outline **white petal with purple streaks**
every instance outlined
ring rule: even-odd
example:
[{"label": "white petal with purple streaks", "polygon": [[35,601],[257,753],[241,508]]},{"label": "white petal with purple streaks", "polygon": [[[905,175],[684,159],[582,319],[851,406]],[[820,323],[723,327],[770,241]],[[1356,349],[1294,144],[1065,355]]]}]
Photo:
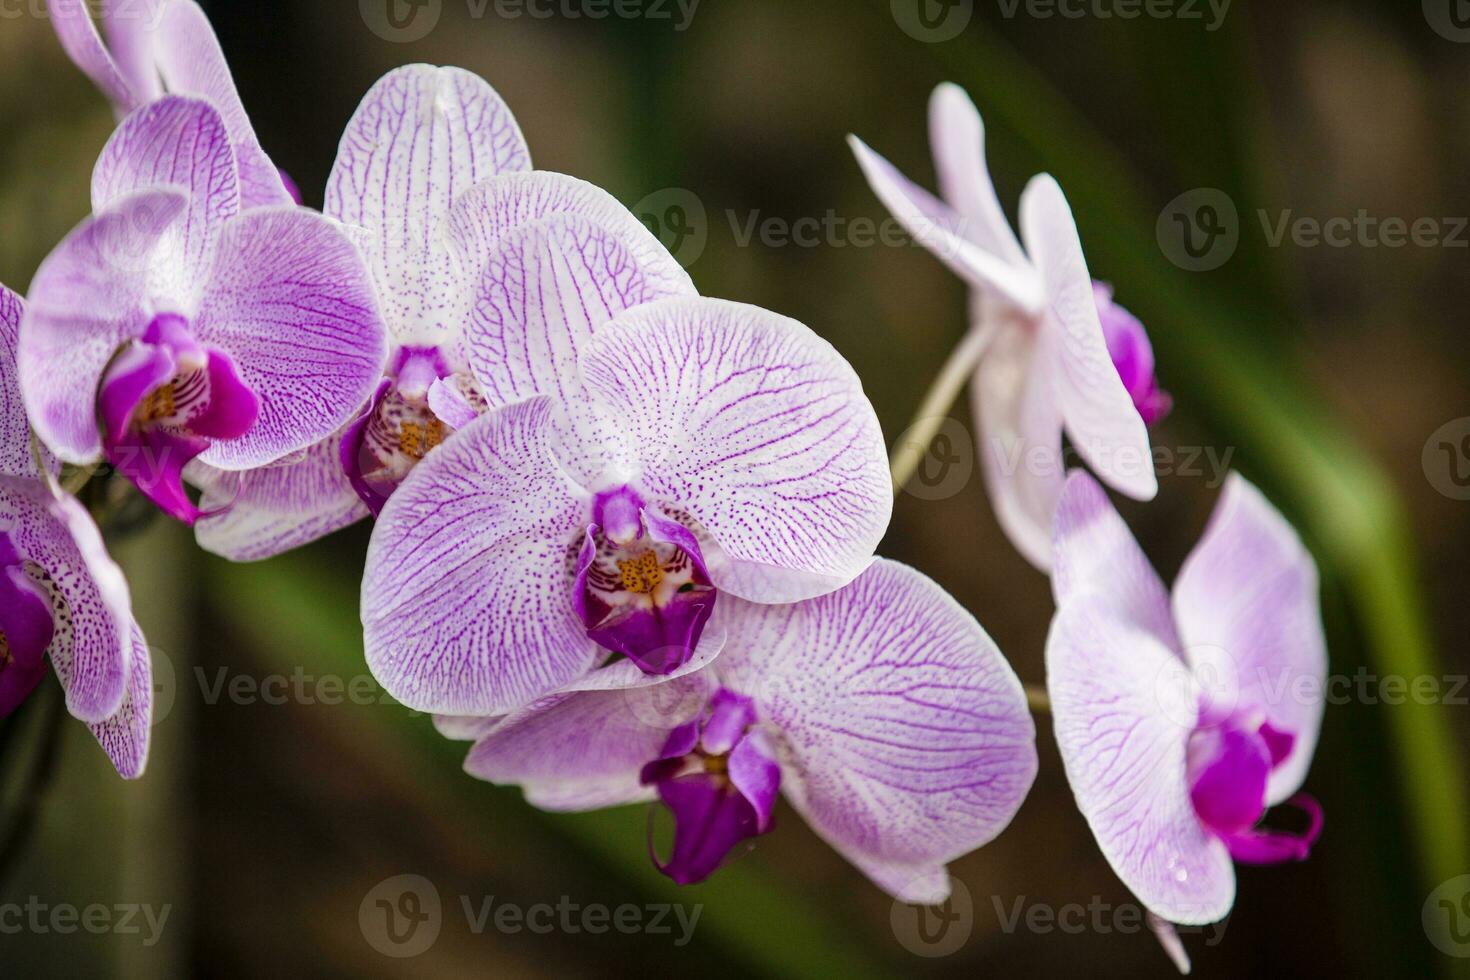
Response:
[{"label": "white petal with purple streaks", "polygon": [[[607,413],[634,438],[645,495],[686,509],[732,558],[849,581],[867,567],[888,523],[893,502],[886,451],[875,413],[850,365],[825,341],[798,322],[753,306],[703,298],[664,300],[626,312],[595,335],[581,359],[587,385]],[[737,583],[715,579],[716,586],[728,591]]]},{"label": "white petal with purple streaks", "polygon": [[982,119],[969,95],[957,85],[946,83],[935,88],[929,106],[930,138],[940,190],[945,201],[964,218],[964,235],[982,249],[1017,267],[1029,266],[1029,262],[1000,204],[989,173],[985,155],[985,133]]},{"label": "white petal with purple streaks", "polygon": [[121,113],[131,110],[143,101],[132,82],[124,73],[106,47],[84,0],[48,0],[48,12],[62,46],[70,58],[98,87]]},{"label": "white petal with purple streaks", "polygon": [[124,698],[116,713],[102,722],[90,723],[88,727],[122,777],[134,780],[142,775],[146,766],[151,737],[153,687],[150,656],[146,638],[137,623],[130,620],[128,628],[131,638],[132,659]]},{"label": "white petal with purple streaks", "polygon": [[0,284],[0,476],[36,476],[36,469],[30,446],[30,430],[20,391],[16,354],[19,327],[23,309],[19,296]]}]

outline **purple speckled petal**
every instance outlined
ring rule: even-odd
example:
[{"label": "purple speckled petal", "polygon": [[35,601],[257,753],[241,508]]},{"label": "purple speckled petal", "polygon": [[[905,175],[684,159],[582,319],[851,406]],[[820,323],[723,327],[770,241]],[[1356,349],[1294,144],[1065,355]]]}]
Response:
[{"label": "purple speckled petal", "polygon": [[124,699],[115,713],[102,722],[89,723],[88,727],[123,778],[136,779],[142,775],[146,766],[151,734],[153,686],[149,648],[140,627],[130,619],[127,627],[131,637],[131,665]]},{"label": "purple speckled petal", "polygon": [[1135,499],[1150,500],[1158,493],[1151,445],[1145,424],[1121,380],[1108,351],[1085,258],[1071,210],[1057,182],[1046,174],[1032,179],[1021,199],[1021,227],[1027,250],[1045,280],[1047,299],[1043,329],[1054,341],[1041,347],[1044,358],[1034,369],[1050,372],[1057,402],[1076,450],[1109,485]]},{"label": "purple speckled petal", "polygon": [[[698,298],[665,300],[628,311],[593,336],[581,359],[588,387],[605,411],[634,439],[644,495],[686,509],[731,557],[849,580],[867,567],[892,513],[892,491],[885,448],[876,417],[851,366],[826,342],[798,322],[758,308],[724,301]],[[711,566],[717,588],[732,590]]]},{"label": "purple speckled petal", "polygon": [[473,308],[464,335],[464,351],[481,391],[491,406],[506,405],[533,395],[555,395],[560,410],[555,422],[564,454],[561,464],[584,485],[593,486],[607,470],[628,468],[618,420],[602,417],[584,387],[578,358],[596,332],[625,310],[668,296],[645,279],[629,251],[609,233],[579,215],[559,214],[509,232],[498,240],[475,287]]},{"label": "purple speckled petal", "polygon": [[945,201],[965,219],[964,230],[967,238],[985,251],[1014,266],[1029,265],[1028,260],[999,202],[986,164],[984,127],[980,114],[966,92],[956,84],[944,83],[935,88],[929,104],[930,140],[940,189]]},{"label": "purple speckled petal", "polygon": [[189,204],[175,232],[177,253],[170,256],[165,274],[186,288],[197,282],[211,263],[222,224],[240,209],[240,195],[235,158],[220,114],[207,101],[168,95],[128,115],[108,141],[94,167],[91,189],[93,212],[101,212],[120,199],[136,192],[162,186],[177,186],[189,195]]},{"label": "purple speckled petal", "polygon": [[233,561],[254,561],[266,559],[305,545],[368,516],[368,512],[342,471],[338,450],[339,437],[333,436],[281,462],[242,472],[225,472],[197,463],[185,471],[186,480],[204,490],[200,506],[207,515],[195,524],[196,537],[201,548]]},{"label": "purple speckled petal", "polygon": [[17,359],[22,390],[31,422],[43,442],[66,462],[85,464],[101,459],[102,445],[96,417],[96,397],[103,372],[116,351],[128,340],[142,336],[150,323],[158,298],[151,293],[148,272],[161,252],[171,250],[170,239],[188,204],[188,197],[178,189],[162,188],[130,194],[81,224],[43,262],[33,282],[23,318]]},{"label": "purple speckled petal", "polygon": [[478,184],[456,198],[449,216],[449,235],[462,267],[474,277],[484,270],[498,240],[509,231],[556,214],[571,214],[585,218],[621,244],[651,287],[661,295],[695,295],[695,289],[687,273],[642,222],[606,191],[578,178],[547,171],[502,174]]},{"label": "purple speckled petal", "polygon": [[131,622],[130,597],[122,572],[108,556],[95,524],[82,506],[70,497],[55,498],[41,481],[0,476],[0,524],[19,553],[49,577],[41,583],[52,597],[55,634],[48,654],[66,692],[69,711],[83,721],[100,722],[116,713],[123,700],[133,654],[126,626]]},{"label": "purple speckled petal", "polygon": [[1289,757],[1271,773],[1267,803],[1274,806],[1294,793],[1303,782],[1313,754],[1321,724],[1327,664],[1325,640],[1319,609],[1317,569],[1295,531],[1252,484],[1235,473],[1230,476],[1208,527],[1181,570],[1173,591],[1173,611],[1186,652],[1194,646],[1224,650],[1235,670],[1238,687],[1237,711],[1259,710],[1275,731],[1295,737]]},{"label": "purple speckled petal", "polygon": [[101,35],[91,17],[84,0],[48,0],[48,13],[62,46],[72,61],[93,81],[119,112],[127,112],[139,105],[149,93],[137,92],[104,44]]},{"label": "purple speckled petal", "polygon": [[1058,747],[1077,803],[1113,870],[1151,912],[1174,923],[1199,924],[1216,921],[1230,911],[1235,895],[1234,867],[1225,844],[1205,827],[1195,811],[1186,774],[1188,745],[1200,693],[1183,663],[1148,630],[1122,617],[1113,602],[1085,593],[1064,604],[1053,621],[1046,649],[1048,688]]},{"label": "purple speckled petal", "polygon": [[212,27],[203,11],[194,0],[168,0],[159,23],[153,53],[168,91],[205,98],[215,106],[222,117],[238,160],[241,207],[289,206],[294,203],[279,171],[262,149],[247,115]]},{"label": "purple speckled petal", "polygon": [[1150,633],[1161,644],[1172,651],[1182,648],[1175,628],[1167,589],[1100,485],[1087,473],[1078,469],[1069,475],[1057,509],[1055,524],[1055,559],[1052,571],[1052,588],[1058,608],[1090,595],[1114,609],[1119,617]]},{"label": "purple speckled petal", "polygon": [[998,523],[1020,554],[1043,572],[1051,567],[1051,523],[1065,474],[1062,452],[1062,419],[1053,396],[1050,376],[1033,369],[1039,355],[1034,337],[1025,329],[1004,329],[996,335],[971,384],[971,398],[979,432],[979,454],[982,471]]},{"label": "purple speckled petal", "polygon": [[639,776],[644,765],[660,756],[671,730],[699,713],[711,693],[713,678],[708,672],[699,672],[629,690],[596,691],[552,696],[506,718],[476,744],[465,761],[466,772],[492,782],[521,784],[530,803],[551,810],[581,810],[653,799],[654,788],[640,785]]},{"label": "purple speckled petal", "polygon": [[242,438],[215,442],[201,459],[213,467],[236,470],[266,465],[336,434],[366,401],[380,378],[386,356],[386,341],[373,289],[355,247],[330,220],[304,210],[267,208],[240,214],[224,226],[216,262],[194,326],[199,340],[231,355],[244,383],[261,399],[260,417]]},{"label": "purple speckled petal", "polygon": [[446,441],[417,465],[389,500],[375,526],[367,560],[362,595],[366,660],[375,677],[395,697],[409,707],[438,713],[493,715],[525,705],[592,669],[597,652],[573,606],[573,562],[590,514],[590,500],[572,486],[554,462],[550,398],[536,398],[487,413]]},{"label": "purple speckled petal", "polygon": [[[855,136],[849,136],[849,143],[873,191],[892,214],[916,240],[970,284],[990,292],[1007,304],[1028,312],[1040,311],[1044,300],[1042,281],[1030,263],[1016,263],[975,243],[979,240],[993,240],[1003,233],[981,226],[981,222],[956,211],[908,179],[889,162]],[[1004,234],[1011,234],[1007,225]]]},{"label": "purple speckled petal", "polygon": [[889,893],[908,901],[941,901],[948,887],[943,865],[990,841],[1008,825],[1032,784],[1037,768],[1034,727],[1019,680],[979,624],[929,578],[899,563],[881,560],[841,592],[791,606],[754,605],[731,599],[722,617],[730,636],[715,669],[726,687],[754,698],[758,715],[783,745],[784,793],[817,832]]},{"label": "purple speckled petal", "polygon": [[[21,394],[17,361],[18,334],[24,308],[20,297],[0,284],[0,476],[35,476],[37,472],[30,445],[30,429]],[[43,461],[48,468],[55,468],[55,461],[43,451]]]},{"label": "purple speckled petal", "polygon": [[390,334],[397,343],[438,347],[459,334],[468,302],[466,278],[479,270],[461,268],[452,254],[445,225],[454,199],[477,183],[501,173],[531,169],[529,153],[514,117],[495,91],[478,76],[460,69],[411,64],[388,73],[368,92],[346,128],[326,190],[326,214],[362,231],[358,239],[378,288]]}]

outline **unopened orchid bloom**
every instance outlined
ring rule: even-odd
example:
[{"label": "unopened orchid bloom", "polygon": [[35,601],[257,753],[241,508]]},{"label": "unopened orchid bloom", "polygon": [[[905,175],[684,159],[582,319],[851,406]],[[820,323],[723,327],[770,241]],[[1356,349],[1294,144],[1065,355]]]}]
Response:
[{"label": "unopened orchid bloom", "polygon": [[19,347],[20,382],[31,421],[42,442],[64,462],[85,466],[106,459],[168,513],[191,524],[201,513],[184,491],[180,473],[192,459],[225,470],[249,469],[305,449],[342,426],[373,389],[384,355],[383,329],[371,283],[354,246],[334,223],[294,205],[242,211],[235,157],[222,119],[210,102],[166,95],[128,116],[106,145],[92,176],[92,214],[45,259],[32,284]]},{"label": "unopened orchid bloom", "polygon": [[731,598],[721,606],[724,651],[689,672],[662,678],[642,677],[625,661],[498,720],[475,724],[456,718],[435,719],[444,734],[476,739],[465,770],[488,781],[522,785],[529,802],[546,809],[576,811],[657,799],[673,814],[673,842],[658,867],[681,885],[702,881],[771,826],[780,793],[817,833],[885,891],[906,902],[937,905],[949,895],[947,863],[991,841],[1007,826],[1027,794],[1037,770],[1034,726],[1020,682],[979,623],[932,581],[903,564],[880,559],[847,587],[825,596],[787,605],[762,605]]},{"label": "unopened orchid bloom", "polygon": [[[1232,473],[1207,529],[1180,572],[1171,596],[1098,484],[1080,470],[1070,475],[1058,506],[1053,584],[1058,606],[1046,649],[1048,686],[1059,749],[1078,804],[1112,868],[1155,916],[1168,922],[1197,925],[1222,919],[1234,905],[1234,863],[1268,864],[1305,859],[1322,826],[1321,808],[1300,790],[1311,761],[1322,720],[1326,659],[1316,568],[1295,532],[1250,483]],[[1265,811],[1284,802],[1306,811],[1307,827],[1300,834],[1262,828]]]},{"label": "unopened orchid bloom", "polygon": [[944,201],[916,186],[854,136],[851,145],[875,193],[910,233],[974,287],[972,331],[984,332],[983,349],[972,388],[984,474],[999,522],[1017,549],[1038,568],[1049,569],[1051,520],[1065,475],[1062,446],[1064,431],[1076,451],[1109,485],[1135,499],[1150,500],[1158,492],[1147,427],[1167,412],[1169,402],[1154,380],[1152,347],[1140,322],[1112,301],[1111,289],[1091,279],[1070,207],[1056,181],[1046,174],[1033,179],[1020,198],[1021,240],[1017,238],[1000,205],[985,163],[983,123],[971,100],[959,87],[946,84],[936,89],[930,105],[931,139]]},{"label": "unopened orchid bloom", "polygon": [[13,711],[43,679],[48,658],[64,689],[69,712],[86,723],[122,776],[136,779],[146,766],[151,718],[152,686],[149,649],[131,613],[127,581],[105,550],[100,533],[83,506],[54,486],[55,459],[33,453],[17,380],[15,353],[23,306],[18,297],[0,285],[0,717]]},{"label": "unopened orchid bloom", "polygon": [[65,52],[111,102],[119,120],[166,93],[204,98],[221,114],[237,162],[240,209],[301,203],[294,184],[274,165],[263,150],[246,113],[218,41],[206,15],[194,0],[103,0],[100,7],[101,32],[90,15],[87,0],[48,0],[49,14]]},{"label": "unopened orchid bloom", "polygon": [[416,466],[383,508],[370,544],[362,597],[367,662],[382,685],[407,706],[447,714],[491,715],[513,710],[586,674],[615,651],[648,673],[665,674],[687,663],[722,592],[761,602],[790,602],[838,589],[866,569],[890,519],[892,498],[881,431],[856,374],[832,347],[800,323],[753,306],[667,293],[618,237],[579,215],[558,214],[503,235],[491,254],[466,335],[466,358],[479,388],[502,407],[478,416]]},{"label": "unopened orchid bloom", "polygon": [[572,176],[531,170],[530,155],[513,115],[493,89],[477,75],[457,68],[411,65],[389,72],[368,92],[346,129],[326,192],[326,214],[342,223],[362,248],[382,302],[390,343],[381,383],[352,425],[297,458],[244,474],[189,474],[205,488],[205,506],[221,512],[198,525],[202,546],[237,561],[264,558],[297,547],[379,511],[408,473],[445,438],[487,409],[524,397],[515,387],[484,390],[469,369],[466,334],[476,328],[476,291],[499,238],[516,228],[560,214],[575,214],[616,239],[637,259],[651,287],[646,298],[695,294],[687,275],[636,218],[605,192]]}]

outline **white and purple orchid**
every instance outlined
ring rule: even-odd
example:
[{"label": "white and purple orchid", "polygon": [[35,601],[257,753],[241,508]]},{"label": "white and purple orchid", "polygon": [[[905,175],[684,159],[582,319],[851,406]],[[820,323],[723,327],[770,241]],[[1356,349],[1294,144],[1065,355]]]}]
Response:
[{"label": "white and purple orchid", "polygon": [[129,114],[106,145],[92,176],[92,214],[45,259],[31,286],[19,347],[20,382],[32,425],[44,444],[65,462],[87,466],[105,458],[169,514],[192,523],[201,513],[184,491],[181,472],[192,460],[224,470],[250,469],[302,451],[341,427],[370,393],[381,369],[385,340],[376,297],[357,250],[333,222],[296,206],[242,208],[240,175],[226,124],[212,103],[168,94]]},{"label": "white and purple orchid", "polygon": [[880,559],[847,587],[825,596],[787,605],[760,605],[732,598],[720,606],[726,649],[711,661],[673,677],[640,677],[630,663],[618,663],[510,715],[475,725],[454,717],[437,720],[445,735],[478,739],[465,762],[468,773],[494,782],[520,784],[531,802],[549,810],[581,810],[659,799],[674,815],[673,843],[659,869],[682,885],[707,879],[748,840],[771,829],[778,794],[783,795],[817,833],[882,888],[905,902],[940,903],[950,893],[945,864],[991,841],[1009,824],[1028,792],[1037,770],[1034,726],[1020,682],[981,626],[930,579],[900,563]]},{"label": "white and purple orchid", "polygon": [[[495,91],[477,75],[457,68],[411,65],[389,72],[370,89],[346,129],[326,191],[326,215],[342,223],[362,248],[380,297],[390,342],[382,380],[352,425],[297,458],[244,474],[199,474],[207,505],[222,511],[199,525],[198,538],[205,548],[238,561],[264,558],[304,544],[379,511],[405,476],[450,434],[487,409],[524,397],[518,382],[484,388],[470,369],[469,349],[485,346],[471,336],[477,329],[496,329],[477,314],[478,290],[487,265],[497,260],[496,242],[519,227],[557,215],[574,215],[618,242],[637,259],[648,283],[645,299],[695,293],[687,275],[641,223],[604,191],[573,177],[531,169],[530,154],[513,115]],[[542,352],[525,350],[519,356],[535,359]]]},{"label": "white and purple orchid", "polygon": [[48,658],[63,687],[69,712],[86,723],[122,776],[134,779],[143,773],[148,752],[153,690],[148,646],[132,615],[128,586],[120,570],[107,554],[100,533],[84,508],[54,485],[55,460],[33,453],[17,380],[15,353],[23,306],[19,298],[0,285],[0,717],[13,711],[43,679]]},{"label": "white and purple orchid", "polygon": [[907,229],[973,287],[971,331],[985,332],[985,347],[972,387],[983,469],[998,520],[1017,549],[1038,568],[1049,569],[1051,520],[1065,475],[1062,441],[1064,432],[1079,455],[1110,485],[1135,499],[1150,500],[1158,491],[1147,427],[1168,412],[1169,398],[1158,389],[1151,345],[1140,322],[1112,301],[1112,289],[1091,279],[1070,207],[1055,180],[1046,174],[1033,178],[1021,197],[1019,241],[998,201],[985,161],[983,123],[973,103],[959,87],[947,83],[937,88],[929,105],[932,147],[944,201],[920,188],[854,136],[851,145],[875,193]]},{"label": "white and purple orchid", "polygon": [[166,93],[204,98],[219,112],[235,155],[241,209],[301,203],[293,182],[273,164],[260,145],[235,86],[232,75],[209,20],[195,0],[102,0],[100,7],[101,32],[91,16],[86,0],[48,0],[48,11],[61,44],[71,59],[111,102],[119,120]]},{"label": "white and purple orchid", "polygon": [[[1053,582],[1058,608],[1047,644],[1048,687],[1061,756],[1079,806],[1112,868],[1152,913],[1168,922],[1197,925],[1220,920],[1235,901],[1234,863],[1267,864],[1304,859],[1322,827],[1321,807],[1299,792],[1314,752],[1322,717],[1326,658],[1315,565],[1293,530],[1252,484],[1232,473],[1209,526],[1183,567],[1170,595],[1099,485],[1080,470],[1069,477],[1058,505]],[[1261,828],[1266,809],[1289,802],[1308,814],[1308,827],[1300,834]]]}]

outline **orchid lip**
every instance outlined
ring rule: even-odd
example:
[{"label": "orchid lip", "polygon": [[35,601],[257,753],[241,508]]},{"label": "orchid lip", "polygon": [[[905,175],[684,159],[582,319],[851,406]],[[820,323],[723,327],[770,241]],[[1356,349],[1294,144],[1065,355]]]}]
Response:
[{"label": "orchid lip", "polygon": [[50,601],[44,592],[27,574],[23,561],[6,532],[0,532],[0,717],[7,715],[26,699],[43,678],[46,668],[45,654],[54,637],[54,624]]},{"label": "orchid lip", "polygon": [[189,462],[207,450],[214,441],[236,439],[251,431],[260,414],[260,399],[240,375],[232,358],[226,352],[199,343],[185,318],[176,314],[161,314],[153,318],[143,336],[119,350],[104,376],[97,397],[105,456],[111,464],[165,512],[190,525],[202,515],[183,488],[182,471]]}]

